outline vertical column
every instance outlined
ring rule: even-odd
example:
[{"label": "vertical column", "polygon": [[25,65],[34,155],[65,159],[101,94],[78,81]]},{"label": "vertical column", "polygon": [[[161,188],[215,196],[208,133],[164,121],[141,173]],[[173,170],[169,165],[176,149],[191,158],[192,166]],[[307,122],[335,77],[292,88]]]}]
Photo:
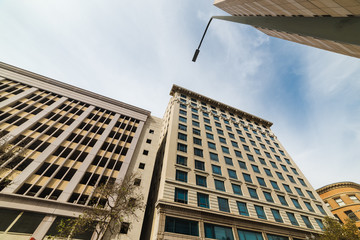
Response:
[{"label": "vertical column", "polygon": [[[47,157],[53,153],[57,148],[75,129],[89,114],[94,108],[94,106],[91,106],[85,110],[65,131],[40,154],[37,158],[14,179],[12,183],[5,188],[2,192],[5,193],[15,193],[23,182],[24,182],[30,177],[32,173],[36,171]],[[15,131],[17,130],[16,128]]]},{"label": "vertical column", "polygon": [[19,100],[25,97],[38,90],[37,88],[33,87],[29,89],[28,89],[21,93],[16,95],[16,96],[10,98],[0,103],[0,108],[2,108]]},{"label": "vertical column", "polygon": [[90,152],[84,160],[82,164],[76,172],[69,183],[68,183],[66,187],[59,197],[58,200],[59,201],[65,202],[69,199],[75,188],[79,183],[95,156],[100,149],[109,134],[115,125],[118,120],[120,116],[120,114],[116,114],[100,137],[99,139],[93,147]]},{"label": "vertical column", "polygon": [[55,220],[56,218],[56,216],[54,215],[46,215],[42,221],[38,226],[35,231],[32,235],[33,238],[38,239],[43,239],[51,226]]}]

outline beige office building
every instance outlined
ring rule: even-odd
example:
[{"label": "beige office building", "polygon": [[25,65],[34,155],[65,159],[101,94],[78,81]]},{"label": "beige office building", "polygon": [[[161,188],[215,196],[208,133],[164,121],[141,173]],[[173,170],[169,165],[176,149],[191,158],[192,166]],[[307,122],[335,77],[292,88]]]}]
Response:
[{"label": "beige office building", "polygon": [[166,239],[237,239],[302,240],[321,231],[323,216],[332,215],[305,177],[271,130],[272,123],[258,117],[181,87],[174,85],[170,94],[172,96],[163,119],[163,127],[161,133],[161,147],[157,158],[163,168],[156,168],[152,184],[158,191],[158,198],[152,200],[155,205],[153,219],[150,211],[146,213],[146,220],[153,222],[152,229],[143,230],[143,239]]},{"label": "beige office building", "polygon": [[[217,7],[234,16],[268,17],[282,17],[285,25],[290,18],[302,18],[306,17],[315,18],[331,18],[338,17],[355,18],[359,19],[360,15],[360,0],[215,0],[214,5]],[[354,57],[360,58],[360,46],[357,38],[357,44],[352,44],[304,35],[302,34],[296,34],[296,32],[280,31],[270,28],[265,28],[257,27],[257,29],[271,36],[295,42]],[[334,31],[338,30],[341,24],[334,25]]]},{"label": "beige office building", "polygon": [[[56,224],[63,218],[76,217],[85,209],[102,201],[93,195],[95,187],[110,182],[118,182],[131,172],[138,173],[136,183],[144,194],[144,203],[146,203],[151,180],[162,120],[151,116],[149,111],[63,83],[0,62],[0,128],[14,147],[21,146],[27,149],[21,156],[12,158],[2,165],[1,180],[11,179],[12,183],[0,190],[0,239],[45,239],[45,236],[56,234]],[[129,229],[126,221],[120,233],[120,239],[139,239],[142,222],[129,220],[133,227]],[[77,237],[83,239],[91,239],[92,232]],[[139,219],[143,219],[144,212],[138,212]]]}]

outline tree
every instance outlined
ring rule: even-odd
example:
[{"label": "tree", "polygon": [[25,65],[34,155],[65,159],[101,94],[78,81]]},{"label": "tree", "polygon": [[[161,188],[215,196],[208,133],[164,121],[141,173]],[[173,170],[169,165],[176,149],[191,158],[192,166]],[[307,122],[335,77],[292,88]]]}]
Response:
[{"label": "tree", "polygon": [[357,227],[355,221],[348,219],[345,224],[341,224],[335,219],[329,217],[325,217],[324,220],[324,233],[319,236],[318,236],[317,240],[360,240],[360,232]]},{"label": "tree", "polygon": [[128,223],[129,219],[137,219],[136,211],[144,209],[143,197],[137,189],[137,187],[134,183],[136,178],[134,174],[129,176],[125,177],[121,183],[110,183],[100,186],[95,189],[93,206],[86,210],[77,218],[61,221],[58,227],[58,237],[66,237],[70,239],[76,235],[87,231],[90,229],[94,229],[97,240],[110,238],[120,232],[121,228]]},{"label": "tree", "polygon": [[[10,136],[5,133],[7,132],[1,131],[0,132],[0,190],[1,190],[10,184],[11,180],[7,177],[6,178],[6,172],[9,168],[8,169],[9,162],[17,158],[20,158],[24,150],[24,146],[15,146],[11,144],[10,143]],[[1,176],[5,175],[4,177]]]}]

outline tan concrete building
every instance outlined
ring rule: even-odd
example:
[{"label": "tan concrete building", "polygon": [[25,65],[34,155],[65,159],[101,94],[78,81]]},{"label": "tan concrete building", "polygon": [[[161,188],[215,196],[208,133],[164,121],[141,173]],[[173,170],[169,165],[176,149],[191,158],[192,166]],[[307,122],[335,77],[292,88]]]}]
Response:
[{"label": "tan concrete building", "polygon": [[[248,24],[255,26],[259,30],[271,36],[307,45],[342,54],[359,58],[360,56],[360,49],[359,36],[355,36],[356,29],[346,35],[353,36],[356,42],[345,41],[337,38],[344,34],[340,30],[341,22],[332,25],[328,25],[330,21],[337,20],[334,18],[346,18],[341,21],[355,21],[359,24],[360,10],[360,0],[215,0],[214,5],[233,16],[251,17],[246,20],[251,21],[254,19],[261,20],[262,17],[267,17],[266,22],[275,20],[279,20],[288,28],[281,28],[281,24],[276,27],[268,27],[249,22]],[[330,30],[323,36],[328,36],[332,35],[335,39],[324,37],[317,34],[324,30]],[[305,29],[310,29],[314,27],[312,33],[307,34]],[[292,21],[296,21],[295,26],[288,29]],[[305,30],[297,27],[295,27],[300,25],[304,23]]]},{"label": "tan concrete building", "polygon": [[339,222],[345,223],[347,219],[351,219],[355,221],[358,228],[360,229],[360,185],[356,183],[350,182],[340,182],[338,183],[330,184],[323,187],[317,190],[316,190],[319,195],[324,201],[327,206],[331,211],[334,215],[336,217],[341,221]]},{"label": "tan concrete building", "polygon": [[170,92],[171,98],[164,116],[160,142],[161,146],[157,158],[157,164],[161,167],[155,167],[152,184],[154,194],[148,205],[155,204],[155,209],[147,209],[142,239],[242,239],[297,240],[321,232],[323,215],[332,215],[305,177],[271,130],[272,123],[253,115],[178,86],[174,85]]},{"label": "tan concrete building", "polygon": [[[76,217],[86,208],[102,201],[93,195],[95,187],[110,182],[118,182],[131,172],[138,173],[137,185],[144,194],[144,201],[146,203],[155,160],[162,120],[151,116],[149,111],[63,83],[0,62],[0,127],[14,147],[22,146],[27,149],[21,156],[12,158],[3,164],[0,181],[7,178],[12,180],[11,184],[0,190],[0,239],[42,239],[48,235],[54,235],[57,223],[63,218]],[[130,221],[133,227],[129,231],[125,222],[120,234],[120,239],[139,239],[142,221]],[[91,239],[91,232],[77,238],[84,239]],[[143,219],[144,212],[138,212],[139,219]]]}]

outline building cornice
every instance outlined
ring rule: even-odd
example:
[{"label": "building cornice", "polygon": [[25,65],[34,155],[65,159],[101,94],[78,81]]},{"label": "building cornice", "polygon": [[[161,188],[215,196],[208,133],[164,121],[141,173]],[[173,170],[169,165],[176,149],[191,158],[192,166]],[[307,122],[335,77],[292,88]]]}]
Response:
[{"label": "building cornice", "polygon": [[328,192],[335,189],[349,187],[355,188],[360,190],[360,184],[359,184],[352,182],[337,182],[339,183],[335,183],[327,185],[316,190],[316,192],[320,195],[324,193]]},{"label": "building cornice", "polygon": [[28,77],[35,79],[41,82],[53,85],[64,89],[84,95],[104,102],[109,103],[122,108],[128,109],[141,114],[148,116],[150,116],[151,112],[147,110],[128,104],[99,94],[68,84],[31,72],[11,65],[1,62],[0,63],[0,68]]},{"label": "building cornice", "polygon": [[193,97],[210,104],[226,110],[230,112],[240,116],[246,118],[263,125],[267,127],[271,127],[273,124],[272,122],[268,121],[256,116],[246,112],[233,107],[220,102],[205,96],[192,91],[174,84],[171,90],[169,95],[174,96],[176,92],[181,93],[182,93],[191,97]]}]

